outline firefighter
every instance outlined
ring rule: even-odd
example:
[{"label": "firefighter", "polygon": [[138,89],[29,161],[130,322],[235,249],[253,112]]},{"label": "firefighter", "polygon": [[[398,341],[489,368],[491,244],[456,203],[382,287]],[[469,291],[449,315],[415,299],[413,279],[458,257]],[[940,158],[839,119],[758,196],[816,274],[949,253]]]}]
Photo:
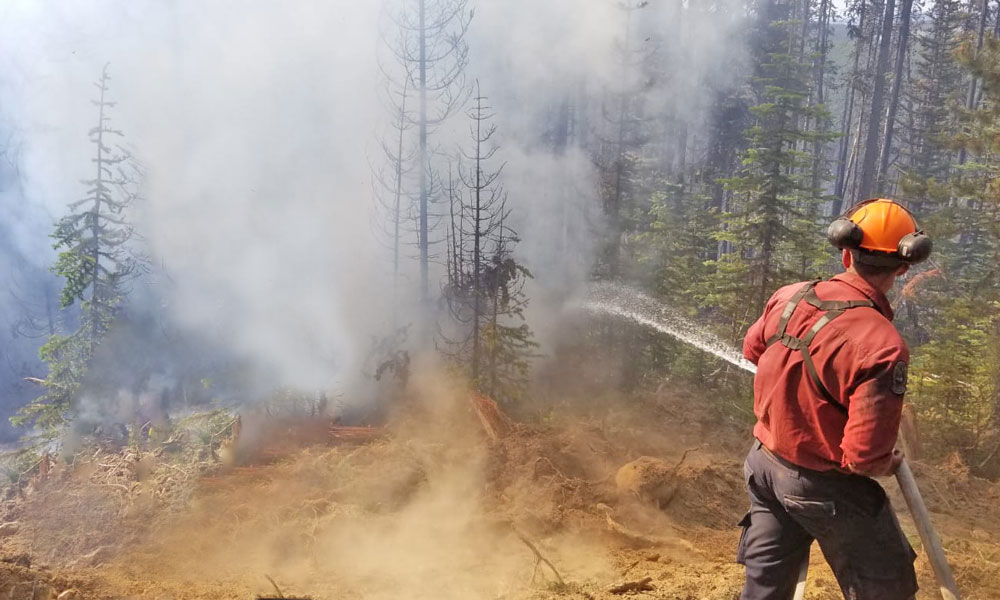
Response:
[{"label": "firefighter", "polygon": [[759,367],[754,382],[755,441],[743,466],[751,507],[743,520],[737,559],[747,570],[741,600],[782,600],[792,598],[801,566],[807,560],[812,542],[816,539],[846,598],[857,600],[906,600],[918,590],[913,565],[915,554],[901,530],[883,489],[872,477],[893,475],[903,457],[895,448],[907,380],[908,348],[892,323],[893,311],[886,294],[911,265],[927,259],[933,245],[904,206],[888,199],[873,199],[856,206],[829,226],[828,239],[840,249],[844,272],[828,280],[797,283],[777,290],[745,337],[743,355]]}]

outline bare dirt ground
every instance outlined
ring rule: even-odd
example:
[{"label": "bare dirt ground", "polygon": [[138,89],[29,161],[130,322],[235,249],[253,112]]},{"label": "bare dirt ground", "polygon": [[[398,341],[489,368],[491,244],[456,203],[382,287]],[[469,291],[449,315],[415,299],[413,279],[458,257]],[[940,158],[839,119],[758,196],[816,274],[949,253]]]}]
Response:
[{"label": "bare dirt ground", "polygon": [[[566,410],[536,425],[512,424],[496,441],[486,434],[466,394],[428,385],[378,433],[337,438],[316,433],[316,426],[260,427],[252,448],[189,444],[179,450],[150,448],[96,453],[72,467],[54,467],[45,481],[37,480],[3,502],[0,517],[0,559],[0,599],[80,598],[241,599],[282,596],[321,599],[467,599],[620,598],[612,589],[627,584],[645,590],[625,592],[649,598],[734,600],[739,594],[743,570],[732,562],[740,532],[735,525],[747,507],[740,466],[749,435],[691,399],[652,395],[597,414],[578,415]],[[932,467],[918,464],[915,469],[959,582],[967,599],[1000,598],[1000,485],[970,477],[959,464]],[[807,599],[840,598],[831,574],[814,547]],[[904,527],[919,554],[920,542],[893,480],[885,482]],[[917,562],[923,598],[937,598],[930,567],[922,553]],[[616,477],[620,467],[643,456],[657,459],[656,464]]]}]

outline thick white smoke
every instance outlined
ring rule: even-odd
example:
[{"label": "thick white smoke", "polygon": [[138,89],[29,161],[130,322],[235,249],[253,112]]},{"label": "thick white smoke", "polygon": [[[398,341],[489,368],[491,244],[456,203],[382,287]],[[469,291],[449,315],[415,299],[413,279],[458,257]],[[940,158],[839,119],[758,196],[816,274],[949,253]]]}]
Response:
[{"label": "thick white smoke", "polygon": [[[26,208],[13,229],[20,250],[50,265],[50,223],[85,192],[80,181],[93,176],[87,132],[96,122],[92,82],[109,61],[114,125],[148,172],[136,226],[155,261],[171,278],[163,288],[169,311],[183,327],[232,342],[235,351],[278,369],[282,382],[311,389],[347,382],[357,374],[371,335],[385,331],[390,319],[391,283],[385,252],[371,231],[371,151],[373,138],[391,117],[378,99],[379,2],[177,0],[170,3],[128,0],[82,0],[71,3],[15,2],[0,8],[0,118],[14,126],[21,149],[18,160]],[[470,50],[469,81],[477,77],[496,110],[511,206],[522,238],[518,256],[537,276],[533,289],[536,313],[555,309],[573,288],[586,280],[601,223],[594,162],[580,147],[558,148],[544,124],[562,103],[587,95],[593,103],[620,78],[614,53],[623,32],[621,12],[613,0],[571,1],[488,0],[477,3],[468,39]],[[727,46],[727,28],[706,18],[690,25],[685,82],[724,77],[722,57],[739,50]],[[441,137],[451,143],[465,130],[460,115]],[[690,97],[684,106],[704,107],[706,98]],[[592,122],[576,135],[587,136],[601,124]],[[665,3],[647,18],[658,18],[669,12]],[[659,82],[650,93],[666,90],[672,82]]]}]

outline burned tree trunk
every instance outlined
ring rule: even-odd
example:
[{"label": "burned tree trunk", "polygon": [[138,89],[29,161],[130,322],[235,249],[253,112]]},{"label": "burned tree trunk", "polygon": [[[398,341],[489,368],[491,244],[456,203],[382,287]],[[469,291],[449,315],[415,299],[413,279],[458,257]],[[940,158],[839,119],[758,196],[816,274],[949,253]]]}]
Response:
[{"label": "burned tree trunk", "polygon": [[913,0],[903,0],[900,18],[900,26],[892,88],[883,136],[883,143],[880,156],[878,175],[877,193],[883,194],[889,179],[888,172],[895,125],[903,80],[903,72],[908,46],[908,41],[910,30],[910,20]]},{"label": "burned tree trunk", "polygon": [[874,190],[875,179],[879,149],[879,137],[882,130],[879,126],[885,103],[885,80],[888,68],[895,8],[895,0],[886,0],[881,30],[880,41],[872,90],[872,100],[870,110],[870,117],[863,157],[856,200],[862,200],[868,198]]}]

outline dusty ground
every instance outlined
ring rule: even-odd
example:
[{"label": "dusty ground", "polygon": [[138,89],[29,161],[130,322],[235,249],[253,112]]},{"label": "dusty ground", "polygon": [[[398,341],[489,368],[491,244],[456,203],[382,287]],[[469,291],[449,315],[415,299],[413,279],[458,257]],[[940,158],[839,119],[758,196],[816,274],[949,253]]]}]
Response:
[{"label": "dusty ground", "polygon": [[[668,396],[641,397],[625,407],[582,416],[563,412],[539,425],[516,425],[496,442],[487,437],[466,397],[452,390],[424,389],[420,401],[404,408],[380,435],[338,440],[294,429],[258,430],[254,449],[191,444],[94,455],[72,467],[56,467],[45,482],[35,481],[1,505],[0,523],[17,523],[0,532],[0,598],[45,599],[67,591],[78,598],[240,599],[279,595],[328,599],[466,599],[619,598],[609,591],[615,585],[651,578],[641,597],[732,600],[738,597],[743,572],[732,561],[739,533],[735,525],[746,507],[740,464],[747,436],[695,402]],[[966,599],[1000,598],[1000,486],[969,477],[959,464],[932,467],[917,464],[917,473]],[[644,456],[662,460],[668,480],[654,498],[619,492],[615,476],[620,466]],[[813,553],[807,598],[830,599],[841,597],[817,550]],[[905,529],[919,552],[919,541],[893,481],[887,484]],[[922,554],[917,563],[923,598],[936,598],[930,568]]]}]

